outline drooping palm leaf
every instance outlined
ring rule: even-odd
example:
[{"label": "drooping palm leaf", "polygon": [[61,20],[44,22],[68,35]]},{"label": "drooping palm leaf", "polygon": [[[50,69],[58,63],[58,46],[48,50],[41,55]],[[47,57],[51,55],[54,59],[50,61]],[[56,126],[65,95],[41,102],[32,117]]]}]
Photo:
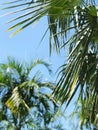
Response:
[{"label": "drooping palm leaf", "polygon": [[[12,25],[8,30],[14,30],[12,29],[16,28],[16,31],[13,33],[15,34],[19,32],[23,29],[34,23],[34,22],[38,20],[44,16],[48,16],[48,22],[50,33],[50,52],[53,46],[56,48],[57,52],[59,48],[66,38],[66,32],[71,29],[69,29],[72,23],[73,18],[74,14],[74,7],[83,4],[83,1],[81,0],[74,0],[76,1],[70,0],[72,1],[66,0],[59,0],[61,1],[55,0],[49,0],[45,1],[39,0],[35,1],[31,1],[27,0],[29,1],[15,1],[4,4],[4,5],[8,6],[3,9],[12,9],[12,12],[8,13],[11,14],[17,14],[16,18],[12,19],[13,20],[8,21],[8,23],[16,21],[19,21],[15,23],[17,24]],[[16,9],[14,12],[13,9],[16,8]],[[54,40],[54,45],[53,42],[53,38]],[[23,13],[24,12],[26,13]]]},{"label": "drooping palm leaf", "polygon": [[22,105],[24,106],[22,107],[26,107],[29,112],[30,109],[26,103],[25,102],[20,95],[18,91],[18,87],[17,87],[13,90],[12,95],[7,101],[6,104],[8,108],[10,108],[13,113],[18,113],[19,111],[19,106]]},{"label": "drooping palm leaf", "polygon": [[[97,52],[97,48],[98,44],[97,44],[94,39],[93,41],[93,36],[97,35],[97,32],[93,30],[96,30],[96,26],[98,26],[97,19],[98,15],[97,17],[97,11],[95,7],[91,6],[85,9],[82,10],[84,10],[83,12],[88,14],[83,15],[85,18],[84,24],[80,24],[78,28],[79,28],[76,33],[77,34],[73,35],[69,42],[71,47],[72,44],[72,50],[71,48],[69,56],[68,60],[69,60],[67,65],[64,68],[64,65],[62,66],[63,68],[61,72],[62,72],[64,76],[61,77],[62,80],[60,80],[59,84],[59,89],[61,88],[63,92],[64,92],[63,88],[65,89],[66,87],[60,87],[63,83],[63,86],[67,86],[65,85],[68,84],[68,88],[70,88],[68,83],[72,84],[77,82],[79,77],[79,73],[78,73],[81,69],[82,65],[84,64],[85,58],[89,56],[90,51],[92,50],[92,52],[96,54]],[[96,24],[92,24],[91,20],[92,20],[97,23]],[[94,11],[93,15],[91,14],[92,10]],[[79,17],[80,18],[81,14]],[[56,89],[58,90],[57,87]],[[76,73],[77,71],[77,75]],[[75,80],[76,78],[76,82]]]},{"label": "drooping palm leaf", "polygon": [[[97,68],[98,62],[98,43],[95,41],[97,41],[98,31],[98,20],[97,22],[98,16],[97,14],[98,12],[95,6],[87,6],[89,7],[81,8],[77,8],[77,14],[78,14],[76,23],[78,22],[80,23],[76,24],[77,28],[76,33],[64,44],[65,46],[68,42],[69,43],[70,49],[70,53],[68,58],[68,62],[64,65],[62,66],[60,70],[59,75],[61,74],[61,77],[55,89],[53,95],[54,93],[56,100],[60,99],[62,103],[66,102],[66,106],[68,106],[68,105],[76,94],[80,97],[78,98],[82,97],[82,101],[84,102],[84,105],[81,106],[84,111],[87,107],[89,109],[88,105],[91,101],[92,103],[90,107],[92,108],[88,114],[86,113],[85,117],[83,119],[85,120],[88,116],[89,114],[89,122],[94,124],[94,122],[96,119],[97,114],[96,110],[98,99],[97,94],[98,96],[98,89],[97,91],[98,85],[98,66]],[[92,99],[90,100],[91,95],[92,95]],[[94,113],[95,115],[92,114]]]},{"label": "drooping palm leaf", "polygon": [[[87,102],[85,105],[85,107],[82,103],[82,108],[85,112],[86,107],[90,108],[87,104],[87,103],[90,104],[88,101],[89,101],[89,98],[91,98],[91,94],[92,96],[92,100],[90,100],[90,102],[92,102],[91,106],[91,111],[88,113],[90,117],[90,122],[94,123],[95,120],[97,115],[97,111],[96,111],[98,99],[97,94],[98,96],[98,89],[97,91],[98,85],[98,70],[97,66],[98,62],[98,58],[96,53],[86,53],[85,56],[85,58],[81,51],[80,54],[75,57],[74,58],[71,62],[70,60],[69,63],[67,65],[63,66],[61,72],[62,72],[62,76],[56,87],[54,92],[56,100],[60,99],[62,103],[66,102],[66,106],[68,106],[68,105],[76,94],[80,97],[78,98],[82,97],[83,102]],[[86,114],[84,120],[89,116],[87,115]],[[92,114],[96,113],[95,114],[95,115]]]}]

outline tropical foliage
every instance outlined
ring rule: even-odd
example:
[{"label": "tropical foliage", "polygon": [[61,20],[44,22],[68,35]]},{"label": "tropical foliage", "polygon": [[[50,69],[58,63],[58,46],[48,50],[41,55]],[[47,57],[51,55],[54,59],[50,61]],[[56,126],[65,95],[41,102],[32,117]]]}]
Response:
[{"label": "tropical foliage", "polygon": [[[34,68],[35,66],[40,64],[45,66],[50,72],[51,70],[49,64],[42,60],[37,60],[29,64],[25,63],[24,64],[17,61],[13,59],[9,58],[8,61],[8,63],[4,64],[0,64],[0,125],[0,129],[4,129],[4,128],[9,130],[14,129],[14,130],[27,129],[33,129],[35,130],[40,128],[40,129],[44,130],[48,129],[48,126],[51,121],[51,120],[58,109],[58,107],[53,100],[49,98],[49,96],[53,90],[54,86],[54,84],[47,82],[42,81],[42,75],[39,74],[42,74],[38,72],[33,75],[31,78],[30,73]],[[3,127],[2,125],[3,123]]]},{"label": "tropical foliage", "polygon": [[[80,0],[75,0],[75,2],[72,1],[74,0],[60,0],[58,3],[58,0],[39,0],[33,1],[35,0],[29,0],[25,1],[25,0],[10,1],[8,0],[8,2],[4,3],[5,8],[2,9],[8,9],[6,10],[11,9],[11,12],[7,13],[7,15],[10,14],[16,14],[17,12],[17,16],[6,23],[8,23],[16,21],[20,21],[15,23],[13,26],[11,23],[11,27],[7,30],[9,31],[12,30],[16,28],[16,30],[13,34],[13,35],[16,34],[33,23],[38,20],[42,17],[47,15],[48,17],[48,28],[50,31],[50,50],[53,48],[51,48],[53,45],[52,38],[54,38],[54,45],[57,51],[61,46],[61,37],[62,38],[66,38],[66,34],[67,30],[72,29],[75,27],[70,27],[73,17],[74,13],[74,7],[78,5],[84,3]],[[7,4],[7,8],[6,6]],[[60,38],[60,42],[59,40]],[[13,10],[14,9],[16,10]],[[62,40],[63,41],[64,39]]]},{"label": "tropical foliage", "polygon": [[[54,96],[57,101],[60,100],[62,104],[66,102],[66,107],[77,93],[78,97],[78,100],[81,101],[82,113],[83,116],[85,120],[87,120],[91,123],[95,124],[95,122],[98,122],[98,118],[97,119],[98,113],[98,59],[98,8],[95,2],[97,1],[93,0],[60,0],[61,1],[55,0],[39,0],[33,1],[35,0],[30,0],[24,1],[26,0],[20,0],[22,1],[16,0],[18,1],[14,1],[7,3],[4,4],[8,6],[3,9],[13,9],[17,8],[17,10],[15,10],[8,14],[20,14],[20,17],[19,15],[15,18],[9,21],[8,23],[16,21],[17,22],[8,29],[8,30],[12,30],[16,28],[17,30],[13,33],[15,34],[41,18],[41,17],[46,16],[47,16],[48,20],[48,28],[50,32],[50,53],[51,51],[53,46],[55,47],[57,51],[59,51],[63,48],[64,48],[66,52],[66,45],[70,46],[69,47],[69,54],[67,62],[60,67],[59,74],[59,80],[55,89],[53,93]],[[97,123],[96,127],[98,128],[98,123]],[[25,13],[23,15],[23,12],[27,12]],[[71,32],[69,36],[69,31]],[[88,111],[90,112],[85,112]]]}]

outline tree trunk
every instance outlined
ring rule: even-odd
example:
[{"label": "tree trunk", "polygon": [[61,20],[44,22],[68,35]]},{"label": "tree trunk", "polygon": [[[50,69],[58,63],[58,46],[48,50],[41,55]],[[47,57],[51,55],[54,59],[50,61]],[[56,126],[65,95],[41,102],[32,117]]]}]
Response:
[{"label": "tree trunk", "polygon": [[15,126],[15,130],[21,130],[21,125],[17,126]]}]

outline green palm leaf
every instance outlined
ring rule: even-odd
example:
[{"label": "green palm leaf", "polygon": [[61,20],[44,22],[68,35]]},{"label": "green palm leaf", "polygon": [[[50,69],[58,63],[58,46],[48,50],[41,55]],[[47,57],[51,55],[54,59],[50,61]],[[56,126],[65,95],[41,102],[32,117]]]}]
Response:
[{"label": "green palm leaf", "polygon": [[19,106],[22,105],[23,105],[24,108],[25,106],[28,111],[31,109],[29,107],[22,98],[19,93],[18,88],[17,86],[13,91],[12,94],[12,96],[7,100],[6,105],[9,109],[10,108],[13,113],[18,113],[19,111]]},{"label": "green palm leaf", "polygon": [[[74,7],[77,6],[83,2],[82,0],[75,0],[74,2],[71,0],[72,1],[66,0],[59,0],[61,1],[53,0],[48,0],[46,1],[39,0],[35,1],[29,1],[25,2],[21,1],[15,1],[4,4],[7,6],[8,4],[8,7],[3,8],[6,9],[12,9],[17,8],[17,11],[13,11],[8,14],[12,14],[17,13],[18,15],[18,16],[7,23],[12,22],[19,20],[17,21],[20,21],[10,27],[8,30],[13,30],[13,29],[18,27],[18,29],[11,35],[15,35],[16,34],[33,23],[38,20],[42,17],[47,15],[48,17],[48,22],[50,33],[50,53],[52,49],[52,45],[53,46],[56,48],[57,52],[58,50],[61,45],[61,41],[58,41],[63,38],[62,42],[62,44],[65,38],[66,40],[66,33],[68,30],[69,27],[70,29],[71,24],[74,14]],[[54,44],[52,43],[52,39],[54,39]],[[20,12],[25,12],[23,11],[27,12],[24,14]]]}]

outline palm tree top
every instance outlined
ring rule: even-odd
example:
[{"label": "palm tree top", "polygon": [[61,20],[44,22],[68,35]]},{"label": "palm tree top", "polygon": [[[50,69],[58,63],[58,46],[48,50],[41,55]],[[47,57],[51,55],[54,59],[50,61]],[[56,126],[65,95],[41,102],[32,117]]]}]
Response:
[{"label": "palm tree top", "polygon": [[[46,124],[50,124],[49,123],[54,114],[58,108],[58,106],[57,106],[52,98],[50,98],[50,94],[51,94],[54,88],[54,84],[53,84],[50,82],[43,82],[42,79],[42,74],[40,79],[39,77],[41,73],[35,73],[30,79],[29,74],[34,67],[38,65],[42,65],[46,67],[47,70],[51,71],[49,64],[44,61],[39,59],[31,62],[30,64],[25,63],[21,63],[13,58],[8,58],[8,63],[4,64],[0,64],[0,93],[1,91],[0,98],[1,102],[5,112],[1,114],[4,115],[4,120],[8,120],[7,119],[12,122],[12,120],[8,117],[7,112],[8,111],[14,122],[12,123],[14,123],[19,127],[18,121],[22,122],[21,125],[25,124],[27,120],[35,120],[34,113],[35,109],[36,111],[36,118],[39,121],[40,118],[45,121]],[[50,90],[50,91],[46,93],[44,92],[48,90]],[[53,108],[51,111],[51,103]]]}]

